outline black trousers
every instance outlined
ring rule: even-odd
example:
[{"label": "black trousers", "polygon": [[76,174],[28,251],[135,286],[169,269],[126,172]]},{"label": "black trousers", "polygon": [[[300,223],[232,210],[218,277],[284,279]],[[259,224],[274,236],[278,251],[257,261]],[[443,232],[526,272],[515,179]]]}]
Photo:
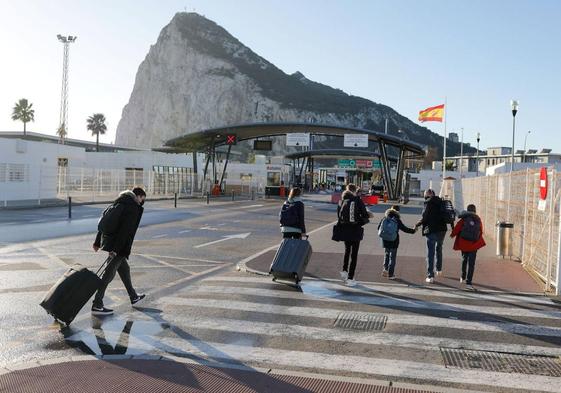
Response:
[{"label": "black trousers", "polygon": [[[354,275],[357,262],[358,253],[360,244],[360,241],[345,241],[345,250],[344,259],[343,270],[348,272],[348,279],[354,279]],[[349,264],[349,257],[350,259],[350,267]]]},{"label": "black trousers", "polygon": [[[477,251],[470,252],[462,252],[462,271],[461,276],[466,282],[466,284],[471,285],[474,273],[476,257]],[[465,273],[467,269],[467,274]]]},{"label": "black trousers", "polygon": [[297,232],[284,232],[283,234],[283,238],[301,239],[302,238],[302,234]]},{"label": "black trousers", "polygon": [[93,307],[103,307],[103,299],[107,288],[109,284],[114,278],[117,271],[126,289],[130,299],[133,299],[138,295],[134,289],[132,284],[129,265],[126,257],[121,256],[117,256],[108,263],[102,277],[102,283],[95,296],[93,303]]}]

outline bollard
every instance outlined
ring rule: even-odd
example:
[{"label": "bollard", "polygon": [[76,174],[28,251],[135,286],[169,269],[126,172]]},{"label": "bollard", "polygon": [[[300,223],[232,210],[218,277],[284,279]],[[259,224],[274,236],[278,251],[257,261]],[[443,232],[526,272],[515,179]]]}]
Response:
[{"label": "bollard", "polygon": [[178,195],[176,192],[174,195],[174,208],[177,208],[177,203]]},{"label": "bollard", "polygon": [[235,199],[235,191],[232,191],[232,201],[236,200]]},{"label": "bollard", "polygon": [[72,217],[72,199],[69,195],[68,200],[68,219],[71,219]]},{"label": "bollard", "polygon": [[210,202],[210,194],[211,193],[207,192],[206,196],[206,200],[207,206]]},{"label": "bollard", "polygon": [[253,189],[251,192],[251,200],[255,200],[255,192]]}]

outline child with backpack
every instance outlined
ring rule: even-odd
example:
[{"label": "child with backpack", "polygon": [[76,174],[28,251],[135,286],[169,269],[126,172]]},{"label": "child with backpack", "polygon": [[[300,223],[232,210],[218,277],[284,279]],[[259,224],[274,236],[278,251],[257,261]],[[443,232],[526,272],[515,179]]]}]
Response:
[{"label": "child with backpack", "polygon": [[301,189],[296,187],[290,190],[289,196],[281,208],[279,215],[281,233],[283,234],[283,238],[301,239],[304,234],[305,237],[306,233],[304,214],[304,205],[301,199]]},{"label": "child with backpack", "polygon": [[387,277],[391,280],[395,280],[396,278],[394,273],[397,255],[397,250],[399,246],[399,230],[413,235],[417,230],[417,228],[410,228],[404,225],[400,217],[400,205],[394,205],[389,209],[385,211],[385,216],[379,224],[378,227],[378,235],[382,240],[385,253],[382,276]]},{"label": "child with backpack", "polygon": [[473,290],[472,281],[474,273],[477,250],[485,246],[486,244],[483,238],[483,226],[480,218],[476,213],[476,209],[475,205],[471,204],[467,206],[467,211],[462,212],[459,216],[460,219],[455,226],[450,236],[456,238],[453,249],[461,251],[462,257],[462,271],[460,279],[460,283],[465,282],[467,289]]}]

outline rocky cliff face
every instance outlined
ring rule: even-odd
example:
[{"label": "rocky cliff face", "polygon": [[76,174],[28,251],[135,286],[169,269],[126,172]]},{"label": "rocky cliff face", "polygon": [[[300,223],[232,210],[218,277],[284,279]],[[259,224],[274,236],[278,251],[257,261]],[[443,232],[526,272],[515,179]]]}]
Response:
[{"label": "rocky cliff face", "polygon": [[[269,121],[300,121],[333,124],[371,129],[380,131],[384,129],[385,117],[389,119],[389,132],[395,135],[400,128],[410,140],[441,149],[442,137],[417,125],[388,107],[309,80],[301,73],[287,74],[253,52],[215,23],[195,13],[178,13],[162,31],[138,70],[133,91],[128,104],[124,107],[117,131],[116,144],[135,147],[158,147],[168,140],[187,133],[230,124]],[[458,150],[457,145],[450,143],[449,148],[452,153]]]}]

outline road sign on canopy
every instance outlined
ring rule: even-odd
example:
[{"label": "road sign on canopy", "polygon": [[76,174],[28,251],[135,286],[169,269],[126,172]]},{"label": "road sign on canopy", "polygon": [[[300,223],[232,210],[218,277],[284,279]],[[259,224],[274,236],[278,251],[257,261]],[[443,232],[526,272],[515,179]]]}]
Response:
[{"label": "road sign on canopy", "polygon": [[366,134],[344,134],[344,147],[358,147],[367,148],[368,146],[368,135]]},{"label": "road sign on canopy", "polygon": [[339,160],[338,161],[338,167],[341,168],[354,168],[356,167],[356,163],[355,160],[349,159],[341,159]]},{"label": "road sign on canopy", "polygon": [[310,134],[308,133],[293,133],[291,134],[287,134],[286,137],[286,146],[306,146],[306,147],[310,146]]}]

